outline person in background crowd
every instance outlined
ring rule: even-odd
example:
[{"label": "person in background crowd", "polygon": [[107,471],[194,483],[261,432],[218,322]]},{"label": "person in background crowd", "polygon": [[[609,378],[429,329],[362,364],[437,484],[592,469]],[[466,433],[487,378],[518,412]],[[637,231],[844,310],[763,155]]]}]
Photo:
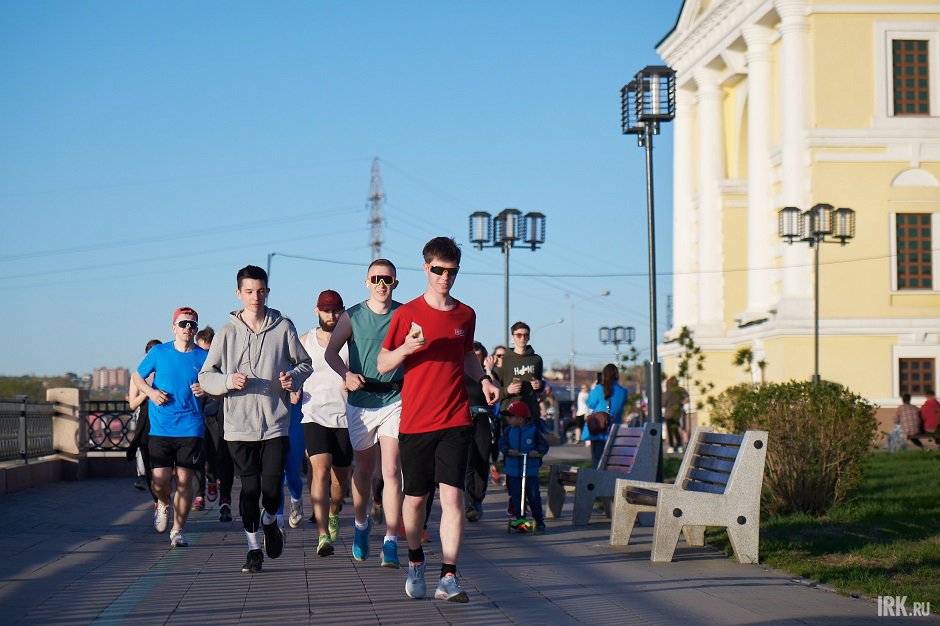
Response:
[{"label": "person in background crowd", "polygon": [[505,412],[511,402],[520,400],[526,403],[532,416],[540,416],[539,397],[543,384],[542,378],[543,364],[541,357],[537,355],[530,344],[530,330],[528,325],[520,321],[512,325],[511,330],[514,349],[506,353],[501,366],[497,367],[496,371],[501,385],[502,399],[499,411]]},{"label": "person in background crowd", "polygon": [[[587,403],[591,412],[607,412],[609,416],[607,431],[615,424],[620,424],[628,394],[626,390],[619,383],[619,370],[615,364],[610,363],[603,368],[601,382],[590,393]],[[582,433],[582,440],[590,441],[593,468],[598,467],[608,437],[607,432],[591,435],[586,424]]]},{"label": "person in background crowd", "polygon": [[[137,478],[133,486],[139,490],[148,489],[156,506],[157,498],[152,489],[152,471],[149,453],[149,441],[150,431],[148,398],[131,379],[127,399],[130,409],[136,412],[135,429],[130,439],[127,454],[128,460],[136,461]],[[145,345],[145,356],[154,346],[163,343],[157,339],[152,339]]]},{"label": "person in background crowd", "polygon": [[935,434],[940,423],[940,402],[939,404],[931,387],[925,390],[926,399],[920,410],[920,416],[922,424],[923,432],[929,434]]},{"label": "person in background crowd", "polygon": [[924,446],[916,436],[922,433],[920,413],[918,409],[911,404],[911,398],[910,394],[906,393],[902,395],[902,404],[896,410],[894,414],[894,423],[900,426],[901,433],[910,441],[915,445],[922,448]]},{"label": "person in background crowd", "polygon": [[[492,430],[491,426],[492,410],[487,404],[481,383],[469,376],[464,372],[464,384],[467,392],[472,421],[471,436],[466,474],[464,506],[467,520],[473,522],[479,521],[483,516],[483,502],[487,489],[490,451],[492,440]],[[485,346],[476,340],[473,344],[473,351],[483,367],[488,356]]]},{"label": "person in background crowd", "polygon": [[[203,411],[205,416],[205,435],[204,439],[205,453],[206,499],[212,503],[218,496],[219,502],[219,522],[232,522],[231,501],[235,470],[233,461],[227,444],[224,439],[224,420],[223,403],[221,399],[208,395],[204,397]],[[216,334],[210,325],[198,331],[196,338],[197,345],[208,351]]]}]

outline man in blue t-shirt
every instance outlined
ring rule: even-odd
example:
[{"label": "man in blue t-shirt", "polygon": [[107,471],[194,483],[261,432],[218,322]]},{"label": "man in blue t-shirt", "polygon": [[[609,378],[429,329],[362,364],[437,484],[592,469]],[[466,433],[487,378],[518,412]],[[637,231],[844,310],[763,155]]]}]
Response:
[{"label": "man in blue t-shirt", "polygon": [[[153,474],[153,491],[157,501],[154,505],[153,523],[157,532],[165,532],[168,525],[170,492],[174,466],[177,474],[177,482],[173,505],[173,524],[170,534],[170,547],[184,547],[188,545],[182,531],[191,508],[194,469],[201,462],[203,451],[204,418],[199,399],[206,394],[198,383],[197,377],[209,353],[196,345],[194,340],[198,327],[198,316],[195,310],[184,306],[174,312],[172,330],[175,341],[154,346],[132,374],[133,381],[149,399],[150,435],[149,451]],[[154,375],[152,384],[147,384],[146,377]]]}]

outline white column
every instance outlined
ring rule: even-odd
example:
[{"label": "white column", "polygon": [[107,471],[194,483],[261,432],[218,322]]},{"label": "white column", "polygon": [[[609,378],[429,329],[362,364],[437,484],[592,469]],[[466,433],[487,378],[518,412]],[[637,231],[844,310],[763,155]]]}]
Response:
[{"label": "white column", "polygon": [[718,331],[723,328],[724,319],[723,312],[722,216],[719,186],[724,177],[721,104],[722,92],[719,85],[717,72],[709,69],[701,69],[694,72],[694,77],[698,87],[698,126],[699,142],[698,165],[699,225],[699,268],[699,329],[709,328],[706,333]]},{"label": "white column", "polygon": [[[806,0],[774,0],[775,9],[781,19],[778,29],[781,34],[780,68],[782,175],[782,200],[784,206],[795,206],[805,211],[808,207],[808,155],[805,136],[808,125],[809,108],[808,99],[810,70],[807,60],[808,23],[806,16]],[[812,266],[809,246],[801,243],[783,246],[783,298],[780,314],[786,318],[812,318]]]},{"label": "white column", "polygon": [[747,148],[748,170],[747,297],[747,315],[752,319],[766,314],[773,302],[774,262],[774,251],[776,247],[776,217],[772,201],[770,155],[772,114],[771,97],[772,91],[770,42],[772,31],[756,24],[745,26],[743,33],[747,47],[748,112],[747,121],[748,143]]},{"label": "white column", "polygon": [[674,130],[673,225],[673,265],[675,273],[673,278],[674,326],[677,331],[684,326],[694,327],[698,319],[698,277],[696,273],[696,243],[697,215],[693,200],[694,178],[692,148],[694,144],[692,116],[692,108],[695,98],[694,93],[688,85],[676,89],[676,114],[673,125]]}]

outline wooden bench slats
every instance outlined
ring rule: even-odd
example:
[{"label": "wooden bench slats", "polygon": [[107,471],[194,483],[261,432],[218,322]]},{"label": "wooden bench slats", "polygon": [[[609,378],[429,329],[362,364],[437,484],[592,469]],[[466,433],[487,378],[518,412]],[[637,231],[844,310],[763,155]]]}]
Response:
[{"label": "wooden bench slats", "polygon": [[618,463],[617,459],[611,458],[607,465],[607,471],[612,472],[616,472],[619,474],[629,474],[631,469],[633,468],[633,463],[632,458],[629,463]]},{"label": "wooden bench slats", "polygon": [[548,503],[549,511],[553,517],[559,517],[563,505],[567,486],[575,486],[575,505],[572,518],[573,524],[582,525],[589,523],[595,499],[611,498],[616,479],[627,477],[642,480],[651,480],[655,476],[656,460],[656,449],[660,442],[658,424],[648,424],[637,427],[630,427],[624,424],[617,424],[612,427],[597,469],[583,468],[579,470],[570,466],[552,465],[549,484]]},{"label": "wooden bench slats", "polygon": [[730,475],[729,473],[716,472],[698,468],[692,468],[688,475],[691,480],[712,483],[721,486],[727,485]]},{"label": "wooden bench slats", "polygon": [[693,460],[693,467],[730,473],[734,466],[734,461],[730,460],[713,457],[699,457]]},{"label": "wooden bench slats", "polygon": [[737,447],[710,445],[708,444],[701,444],[695,449],[695,453],[701,456],[708,456],[734,460],[737,456],[739,448]]},{"label": "wooden bench slats", "polygon": [[743,435],[710,432],[702,434],[701,441],[707,444],[730,445],[737,447],[741,445],[743,439]]},{"label": "wooden bench slats", "polygon": [[710,493],[719,495],[723,495],[725,491],[725,486],[721,485],[715,485],[711,483],[701,482],[695,481],[690,479],[685,482],[684,487],[686,491],[692,491]]},{"label": "wooden bench slats", "polygon": [[637,446],[633,445],[621,445],[616,444],[609,446],[609,454],[613,455],[626,456],[635,456],[637,451]]},{"label": "wooden bench slats", "polygon": [[768,433],[764,431],[748,431],[743,435],[716,434],[704,427],[694,432],[674,486],[638,480],[617,480],[610,540],[611,545],[628,545],[639,514],[651,512],[656,513],[651,559],[655,562],[667,562],[672,560],[680,534],[684,534],[689,545],[703,546],[706,526],[726,527],[731,544],[740,563],[757,563],[759,553],[760,498],[766,455]]},{"label": "wooden bench slats", "polygon": [[642,436],[639,436],[631,434],[619,434],[613,438],[612,445],[617,446],[624,446],[634,448],[638,447],[642,440]]}]

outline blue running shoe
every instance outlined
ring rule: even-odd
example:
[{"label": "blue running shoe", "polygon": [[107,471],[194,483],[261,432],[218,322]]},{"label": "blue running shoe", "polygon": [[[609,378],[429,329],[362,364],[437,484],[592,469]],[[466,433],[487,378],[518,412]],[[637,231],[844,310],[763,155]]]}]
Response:
[{"label": "blue running shoe", "polygon": [[408,574],[405,586],[406,595],[411,598],[416,599],[423,599],[427,592],[425,580],[425,571],[426,563],[422,562],[418,563],[410,562],[408,568]]},{"label": "blue running shoe", "polygon": [[353,556],[356,561],[363,561],[367,559],[369,554],[369,533],[372,528],[372,520],[367,518],[367,527],[364,529],[355,528],[353,550]]},{"label": "blue running shoe", "polygon": [[461,588],[455,575],[448,574],[441,578],[434,597],[438,599],[461,603],[469,603],[469,598],[465,591]]},{"label": "blue running shoe", "polygon": [[389,568],[400,569],[400,563],[398,555],[398,545],[396,541],[386,540],[383,545],[381,566]]}]

